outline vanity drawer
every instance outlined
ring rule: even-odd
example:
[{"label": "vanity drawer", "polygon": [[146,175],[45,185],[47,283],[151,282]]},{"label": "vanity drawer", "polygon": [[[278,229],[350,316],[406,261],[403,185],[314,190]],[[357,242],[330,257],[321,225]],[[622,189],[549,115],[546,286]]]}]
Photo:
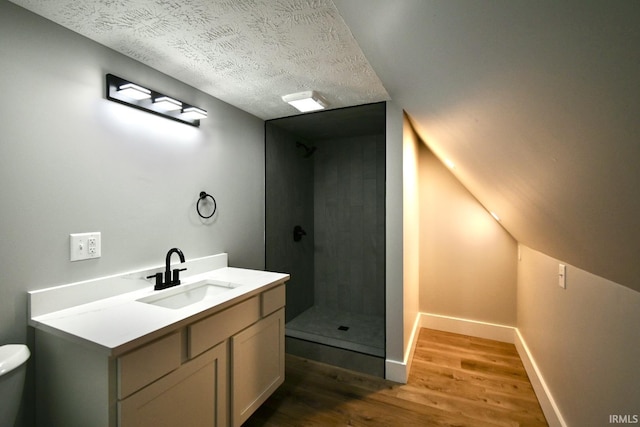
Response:
[{"label": "vanity drawer", "polygon": [[177,331],[122,356],[117,359],[118,385],[118,398],[122,399],[168,373],[178,368],[181,364],[181,332]]},{"label": "vanity drawer", "polygon": [[260,320],[260,296],[256,296],[193,324],[188,327],[189,339],[189,358],[192,358],[212,347],[245,328]]},{"label": "vanity drawer", "polygon": [[285,285],[283,284],[261,294],[261,313],[263,318],[270,314],[274,312],[285,305],[286,301],[285,289]]}]

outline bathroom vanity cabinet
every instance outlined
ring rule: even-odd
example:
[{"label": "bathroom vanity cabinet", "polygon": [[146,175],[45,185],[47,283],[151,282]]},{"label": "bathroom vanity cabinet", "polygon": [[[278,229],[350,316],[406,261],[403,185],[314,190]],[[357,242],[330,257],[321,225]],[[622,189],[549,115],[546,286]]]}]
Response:
[{"label": "bathroom vanity cabinet", "polygon": [[[118,384],[118,427],[148,427],[189,425],[218,426],[240,426],[284,380],[284,284],[277,288],[251,298],[219,313],[210,316],[117,359]],[[180,333],[186,333],[186,348],[182,348],[184,341]],[[181,356],[186,349],[187,357],[183,364]]]},{"label": "bathroom vanity cabinet", "polygon": [[101,427],[240,426],[273,392],[284,380],[284,320],[285,288],[284,281],[279,281],[202,313],[185,319],[123,347],[123,351],[115,355],[99,351],[81,342],[65,339],[40,328],[36,329],[37,422],[38,426]]}]

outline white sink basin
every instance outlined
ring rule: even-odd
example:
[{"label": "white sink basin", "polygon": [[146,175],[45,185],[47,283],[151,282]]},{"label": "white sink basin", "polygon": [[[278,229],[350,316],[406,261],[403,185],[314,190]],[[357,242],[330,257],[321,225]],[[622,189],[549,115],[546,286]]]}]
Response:
[{"label": "white sink basin", "polygon": [[178,309],[200,302],[210,299],[220,294],[240,286],[234,283],[211,280],[205,280],[186,285],[179,285],[172,289],[163,292],[138,299],[137,301],[167,308],[174,309]]}]

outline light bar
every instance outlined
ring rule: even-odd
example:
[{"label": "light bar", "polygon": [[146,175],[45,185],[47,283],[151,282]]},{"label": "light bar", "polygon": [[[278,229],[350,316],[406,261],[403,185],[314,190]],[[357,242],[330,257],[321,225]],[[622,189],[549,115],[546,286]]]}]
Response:
[{"label": "light bar", "polygon": [[314,91],[306,91],[282,96],[282,100],[290,104],[301,112],[309,112],[321,110],[328,106],[328,102]]},{"label": "light bar", "polygon": [[108,73],[106,76],[106,98],[112,101],[170,119],[194,126],[200,126],[200,119],[207,118],[207,112],[202,109],[173,98],[166,95],[113,75]]}]

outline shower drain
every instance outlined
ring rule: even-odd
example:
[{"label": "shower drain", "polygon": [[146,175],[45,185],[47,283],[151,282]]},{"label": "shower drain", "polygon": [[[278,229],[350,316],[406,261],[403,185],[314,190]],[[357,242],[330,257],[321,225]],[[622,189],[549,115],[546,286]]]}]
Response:
[{"label": "shower drain", "polygon": [[345,331],[349,330],[349,327],[347,326],[341,325],[343,326],[339,326],[338,329],[338,330]]}]

